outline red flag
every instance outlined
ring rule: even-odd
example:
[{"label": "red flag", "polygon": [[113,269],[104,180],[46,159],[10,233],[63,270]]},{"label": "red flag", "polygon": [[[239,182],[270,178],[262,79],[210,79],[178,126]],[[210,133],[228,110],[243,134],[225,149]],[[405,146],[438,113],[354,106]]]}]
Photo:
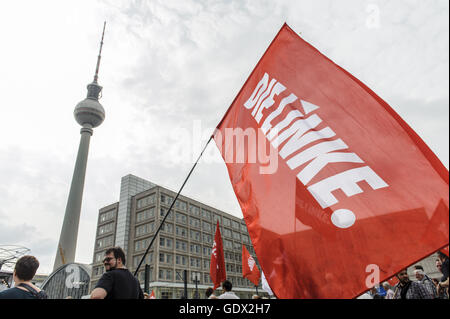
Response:
[{"label": "red flag", "polygon": [[362,294],[377,277],[381,282],[447,244],[449,236],[449,198],[448,171],[420,138],[389,105],[356,78],[338,66],[301,38],[285,24],[275,38],[240,91],[217,128],[214,139],[226,163],[231,182],[242,210],[253,245],[261,267],[275,295],[279,298],[350,298]]},{"label": "red flag", "polygon": [[226,280],[226,274],[224,253],[222,240],[220,231],[219,226],[219,222],[217,222],[216,232],[211,254],[210,271],[210,275],[211,279],[214,284],[214,290],[219,287],[222,282]]},{"label": "red flag", "polygon": [[256,286],[258,286],[260,277],[260,273],[258,268],[254,259],[249,253],[245,246],[246,245],[242,245],[242,268],[243,278],[246,278],[250,281]]},{"label": "red flag", "polygon": [[149,299],[156,299],[156,297],[154,292],[152,289],[151,295],[150,293]]}]

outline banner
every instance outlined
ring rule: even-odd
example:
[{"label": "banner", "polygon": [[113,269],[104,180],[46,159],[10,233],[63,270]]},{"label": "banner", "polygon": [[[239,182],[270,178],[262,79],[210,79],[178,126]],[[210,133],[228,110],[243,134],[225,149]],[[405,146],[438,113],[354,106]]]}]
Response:
[{"label": "banner", "polygon": [[256,286],[258,286],[260,277],[260,273],[258,268],[254,259],[250,254],[245,246],[246,245],[242,245],[242,270],[243,278],[247,278],[250,281]]},{"label": "banner", "polygon": [[226,163],[230,179],[241,208],[259,263],[276,297],[281,298],[351,298],[361,294],[376,283],[391,277],[402,269],[429,255],[449,242],[449,196],[448,171],[420,138],[389,105],[357,79],[330,60],[301,38],[285,24],[281,29],[245,83],[216,129],[214,139]]},{"label": "banner", "polygon": [[210,274],[211,280],[214,284],[214,290],[220,286],[222,282],[226,280],[226,273],[224,253],[222,240],[219,226],[219,222],[217,220],[216,232],[211,254],[210,270]]}]

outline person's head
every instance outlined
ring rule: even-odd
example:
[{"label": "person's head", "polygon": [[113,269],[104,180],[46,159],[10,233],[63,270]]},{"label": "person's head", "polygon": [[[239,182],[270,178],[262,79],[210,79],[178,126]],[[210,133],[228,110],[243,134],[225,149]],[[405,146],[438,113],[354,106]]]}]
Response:
[{"label": "person's head", "polygon": [[438,285],[440,281],[438,280],[440,279],[434,278],[432,280],[435,285]]},{"label": "person's head", "polygon": [[108,249],[105,253],[105,258],[103,259],[103,263],[106,271],[110,271],[115,269],[124,267],[126,263],[126,260],[124,251],[119,247],[115,247]]},{"label": "person's head", "polygon": [[31,281],[35,274],[39,266],[39,261],[33,256],[27,255],[22,257],[16,262],[16,263],[14,271],[13,276],[15,282],[22,281],[24,282]]},{"label": "person's head", "polygon": [[257,295],[253,295],[252,298],[253,299],[261,299],[261,296]]},{"label": "person's head", "polygon": [[441,272],[442,272],[442,263],[440,259],[436,259],[435,264],[436,264],[436,268]]},{"label": "person's head", "polygon": [[401,270],[397,275],[398,280],[399,278],[400,283],[405,284],[409,282],[409,277],[407,271],[407,269],[405,269]]},{"label": "person's head", "polygon": [[384,282],[382,285],[383,289],[386,291],[387,291],[391,288],[388,282]]},{"label": "person's head", "polygon": [[416,279],[420,280],[419,281],[423,279],[425,275],[423,267],[420,265],[416,265],[415,268],[414,272]]},{"label": "person's head", "polygon": [[232,289],[232,284],[229,280],[225,280],[222,284],[222,289],[226,292],[230,292]]},{"label": "person's head", "polygon": [[207,288],[205,292],[205,296],[208,298],[213,294],[214,290],[214,289],[210,287],[208,288]]},{"label": "person's head", "polygon": [[370,290],[369,290],[372,296],[378,293],[377,287],[376,286],[372,286],[374,287],[370,288]]},{"label": "person's head", "polygon": [[438,253],[438,258],[441,262],[442,263],[446,260],[448,259],[447,255],[446,255],[440,251]]}]

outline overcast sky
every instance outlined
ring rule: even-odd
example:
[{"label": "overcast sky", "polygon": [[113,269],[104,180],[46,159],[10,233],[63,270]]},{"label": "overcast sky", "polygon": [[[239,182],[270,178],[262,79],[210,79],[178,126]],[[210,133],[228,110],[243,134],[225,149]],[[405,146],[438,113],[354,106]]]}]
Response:
[{"label": "overcast sky", "polygon": [[[419,1],[345,0],[230,0],[54,1],[0,1],[0,137],[0,245],[13,244],[26,246],[42,262],[38,273],[48,274],[52,270],[80,137],[80,126],[74,121],[73,108],[87,95],[86,85],[93,80],[103,21],[107,21],[99,79],[99,84],[104,87],[101,102],[106,112],[105,122],[94,131],[91,141],[76,255],[76,262],[91,263],[99,208],[119,200],[120,180],[123,175],[132,174],[177,191],[200,150],[266,49],[284,22],[325,55],[361,80],[391,105],[424,140],[448,168],[449,158],[449,5],[447,0]],[[182,194],[240,217],[242,214],[215,144],[210,143],[205,161],[200,162]]]}]

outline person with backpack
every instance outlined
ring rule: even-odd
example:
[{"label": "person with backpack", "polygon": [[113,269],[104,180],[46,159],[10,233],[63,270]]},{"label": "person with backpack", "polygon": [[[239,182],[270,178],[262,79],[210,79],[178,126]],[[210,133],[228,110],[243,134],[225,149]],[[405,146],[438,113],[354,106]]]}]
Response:
[{"label": "person with backpack", "polygon": [[42,290],[33,284],[31,282],[39,266],[39,261],[33,256],[28,255],[20,258],[16,263],[15,268],[13,273],[14,287],[0,292],[0,299],[47,299],[47,294]]}]

